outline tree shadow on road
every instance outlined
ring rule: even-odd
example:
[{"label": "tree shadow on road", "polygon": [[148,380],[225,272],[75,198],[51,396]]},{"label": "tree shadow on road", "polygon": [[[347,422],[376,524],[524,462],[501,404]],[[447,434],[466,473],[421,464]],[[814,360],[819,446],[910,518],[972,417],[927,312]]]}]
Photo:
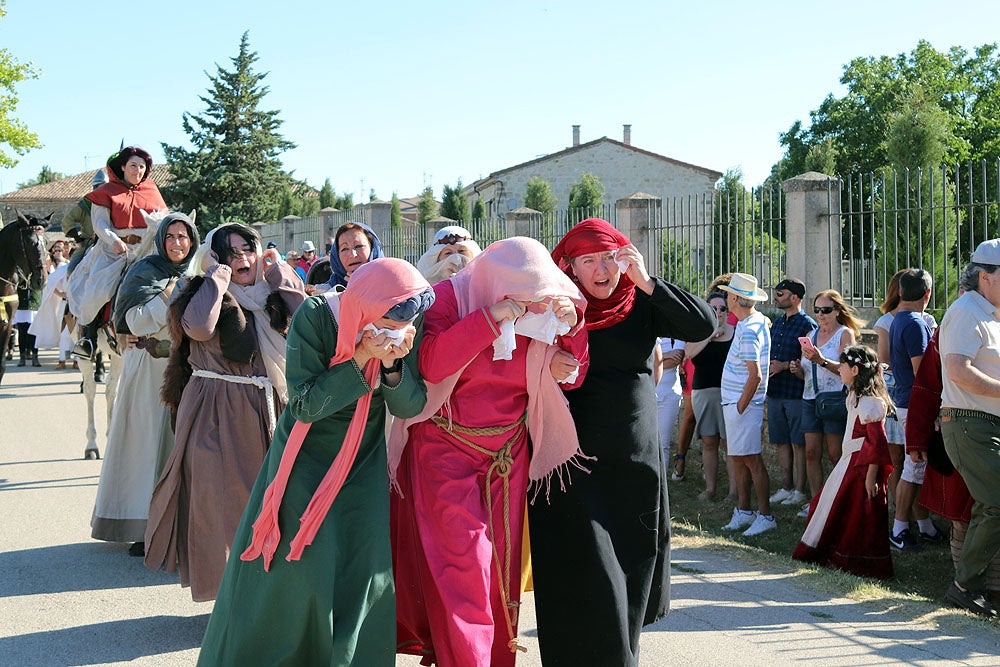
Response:
[{"label": "tree shadow on road", "polygon": [[210,614],[196,616],[153,616],[135,619],[113,621],[0,638],[0,651],[4,664],[36,665],[43,664],[74,666],[124,663],[145,658],[144,664],[158,664],[155,656],[198,648],[201,644]]},{"label": "tree shadow on road", "polygon": [[145,567],[141,558],[130,557],[127,552],[129,545],[96,541],[0,553],[0,599],[7,597],[51,594],[76,591],[94,591],[176,584],[180,581],[177,575],[151,571]]}]

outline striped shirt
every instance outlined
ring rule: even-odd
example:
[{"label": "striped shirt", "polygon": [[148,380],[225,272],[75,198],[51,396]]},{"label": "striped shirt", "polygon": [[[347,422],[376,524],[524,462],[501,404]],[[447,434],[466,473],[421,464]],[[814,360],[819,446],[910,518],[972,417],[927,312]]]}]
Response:
[{"label": "striped shirt", "polygon": [[770,356],[770,333],[765,316],[756,311],[737,324],[732,344],[723,369],[721,385],[721,401],[723,405],[737,403],[749,378],[749,372],[746,361],[754,361],[758,363],[761,375],[761,381],[751,401],[755,405],[763,405],[766,397]]}]

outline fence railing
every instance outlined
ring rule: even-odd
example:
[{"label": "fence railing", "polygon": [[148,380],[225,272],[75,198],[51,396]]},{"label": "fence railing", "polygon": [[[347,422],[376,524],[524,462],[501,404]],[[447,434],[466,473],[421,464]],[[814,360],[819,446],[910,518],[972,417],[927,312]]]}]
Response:
[{"label": "fence railing", "polygon": [[888,283],[897,271],[912,267],[923,268],[932,274],[934,282],[929,309],[939,314],[957,297],[958,276],[979,242],[1000,236],[997,216],[1000,187],[1000,163],[999,159],[922,169],[887,170],[848,176],[840,184],[840,215],[835,212],[837,181],[831,181],[829,195],[831,206],[830,225],[840,225],[843,250],[840,276],[832,276],[834,285],[854,306],[877,308],[884,300]]},{"label": "fence railing", "polygon": [[786,267],[784,193],[777,187],[748,190],[719,190],[709,193],[664,199],[661,206],[647,209],[649,235],[648,248],[642,248],[650,265],[650,271],[697,294],[701,294],[718,274],[744,272],[756,276],[762,288],[773,286],[784,277]]}]

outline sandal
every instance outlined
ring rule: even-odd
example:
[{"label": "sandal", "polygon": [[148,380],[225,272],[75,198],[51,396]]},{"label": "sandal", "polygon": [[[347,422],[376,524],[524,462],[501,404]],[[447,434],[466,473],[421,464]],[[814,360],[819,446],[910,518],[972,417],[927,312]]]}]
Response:
[{"label": "sandal", "polygon": [[673,467],[671,475],[671,481],[684,481],[684,467],[685,455],[677,454],[672,457]]}]

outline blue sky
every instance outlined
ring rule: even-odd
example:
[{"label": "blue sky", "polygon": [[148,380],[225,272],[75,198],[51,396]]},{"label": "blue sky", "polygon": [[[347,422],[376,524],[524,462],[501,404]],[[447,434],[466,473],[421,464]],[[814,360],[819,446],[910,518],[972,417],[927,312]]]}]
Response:
[{"label": "blue sky", "polygon": [[552,0],[495,3],[415,2],[187,1],[131,3],[7,0],[7,16],[0,20],[0,44],[21,61],[31,61],[42,71],[39,79],[20,83],[17,114],[46,145],[25,155],[14,169],[0,169],[0,193],[36,175],[43,164],[68,175],[99,167],[121,141],[144,147],[162,162],[160,143],[187,144],[180,122],[184,111],[198,113],[216,63],[228,68],[246,30],[270,91],[262,106],[280,111],[283,135],[299,146],[281,156],[286,167],[318,188],[328,176],[335,189],[366,201],[372,187],[380,198],[415,195],[428,183],[439,197],[444,183],[466,182],[571,145],[571,125],[580,124],[582,142],[606,136],[620,140],[623,124],[631,123],[633,145],[718,171],[741,166],[747,185],[761,183],[782,153],[777,136],[818,106],[827,93],[840,95],[842,67],[853,57],[908,52],[923,38],[942,51],[956,44],[968,48],[997,41],[1000,3],[986,2],[768,2],[591,2]]}]

